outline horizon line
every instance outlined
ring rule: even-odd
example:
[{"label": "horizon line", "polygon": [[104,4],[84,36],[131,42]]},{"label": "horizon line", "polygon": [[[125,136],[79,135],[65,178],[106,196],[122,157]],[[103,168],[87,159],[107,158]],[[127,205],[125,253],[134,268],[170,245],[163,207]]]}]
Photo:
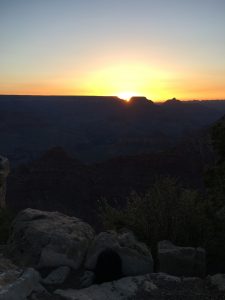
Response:
[{"label": "horizon line", "polygon": [[[120,98],[116,95],[85,95],[81,94],[83,95],[76,94],[78,95],[73,94],[69,95],[57,94],[0,94],[0,96],[14,96],[23,97],[21,96],[30,97],[109,97],[107,98],[113,97],[126,102],[130,102],[124,99]],[[147,100],[152,101],[157,103],[160,102],[165,102],[169,100],[173,100],[173,99],[184,102],[193,101],[225,101],[225,96],[224,98],[220,98],[208,99],[210,98],[202,99],[203,98],[199,99],[195,98],[196,99],[185,99],[179,98],[179,99],[175,97],[170,98],[161,100],[154,100],[150,99],[143,95],[141,96],[142,95],[135,96],[135,95],[130,98],[135,97],[145,97]]]}]

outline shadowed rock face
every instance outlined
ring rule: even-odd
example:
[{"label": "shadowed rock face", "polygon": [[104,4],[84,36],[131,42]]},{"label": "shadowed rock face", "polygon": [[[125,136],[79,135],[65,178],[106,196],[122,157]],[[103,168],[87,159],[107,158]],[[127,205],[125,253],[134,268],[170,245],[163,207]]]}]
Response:
[{"label": "shadowed rock face", "polygon": [[111,249],[104,249],[106,250],[102,251],[98,257],[97,263],[94,271],[95,275],[95,283],[99,284],[103,282],[111,281],[119,279],[122,275],[122,262],[120,257],[116,252]]},{"label": "shadowed rock face", "polygon": [[101,271],[103,262],[110,267],[111,262],[107,262],[107,260],[111,260],[111,256],[117,266],[112,266],[117,269],[117,275],[119,267],[117,268],[119,260],[115,257],[118,255],[121,261],[121,271],[124,276],[132,276],[145,274],[153,272],[153,260],[150,251],[144,243],[139,242],[133,234],[133,233],[128,231],[123,233],[119,234],[113,231],[109,231],[105,232],[102,232],[95,237],[90,246],[87,254],[85,264],[85,268],[89,270],[94,270],[95,274],[99,267],[101,272],[105,270]]},{"label": "shadowed rock face", "polygon": [[206,253],[204,249],[199,247],[198,248],[188,247],[180,247],[175,245],[169,241],[160,241],[158,245],[159,270],[161,272],[177,276],[204,277],[206,273]]},{"label": "shadowed rock face", "polygon": [[0,156],[0,208],[4,208],[6,205],[5,201],[6,187],[6,179],[9,173],[9,163],[8,159],[2,156]]},{"label": "shadowed rock face", "polygon": [[[192,300],[201,299],[224,299],[224,293],[223,286],[220,282],[220,290],[211,287],[211,285],[206,283],[208,281],[196,277],[188,278],[177,277],[162,273],[154,273],[150,274],[142,275],[131,277],[125,277],[113,282],[106,282],[99,285],[91,285],[90,287],[82,289],[65,289],[67,290],[58,289],[53,293],[56,295],[60,295],[62,299],[69,300],[79,299],[80,300],[98,300],[100,299],[105,300],[123,300],[127,299],[140,300],[147,300],[152,299],[156,300],[169,299],[188,299]],[[217,277],[214,281],[214,286],[218,286],[218,280],[223,276]],[[41,300],[43,298],[37,298]]]},{"label": "shadowed rock face", "polygon": [[135,96],[131,98],[129,102],[131,103],[129,104],[142,105],[147,105],[151,104],[154,105],[154,102],[150,100],[143,96]]}]

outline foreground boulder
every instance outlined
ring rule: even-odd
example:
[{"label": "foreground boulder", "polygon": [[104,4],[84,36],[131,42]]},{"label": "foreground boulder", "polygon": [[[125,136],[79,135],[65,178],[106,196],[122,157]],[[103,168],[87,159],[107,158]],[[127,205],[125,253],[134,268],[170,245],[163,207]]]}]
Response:
[{"label": "foreground boulder", "polygon": [[6,179],[8,175],[10,170],[9,166],[9,162],[8,159],[2,156],[0,156],[0,208],[5,208],[6,204],[5,202],[6,186]]},{"label": "foreground boulder", "polygon": [[12,261],[7,258],[5,258],[1,252],[0,250],[0,274],[4,273],[4,272],[9,270],[14,271],[19,271],[20,269],[19,267],[15,265]]},{"label": "foreground boulder", "polygon": [[70,268],[66,266],[62,266],[52,271],[46,278],[42,279],[42,283],[49,285],[58,285],[64,283],[70,272]]},{"label": "foreground boulder", "polygon": [[89,249],[85,263],[85,268],[90,270],[94,270],[99,256],[103,251],[107,249],[111,249],[116,252],[119,256],[121,260],[122,266],[122,272],[123,276],[129,276],[140,275],[153,272],[153,261],[152,256],[150,251],[145,244],[138,241],[135,237],[132,232],[126,232],[119,234],[113,231],[109,231],[107,232],[101,232],[93,241]]},{"label": "foreground boulder", "polygon": [[[10,261],[10,260],[6,258],[0,252],[0,291],[6,286],[9,284],[10,284],[18,278],[22,272],[22,269],[21,269]],[[1,296],[0,298],[1,300]]]},{"label": "foreground boulder", "polygon": [[169,241],[161,241],[158,245],[159,272],[164,272],[172,275],[181,276],[190,276],[204,277],[206,270],[206,254],[204,249],[199,247],[200,248],[186,247],[180,247],[176,246]]},{"label": "foreground boulder", "polygon": [[225,274],[221,274],[220,273],[216,274],[212,276],[208,276],[209,282],[210,282],[212,286],[216,287],[219,291],[223,291],[224,293],[225,289]]},{"label": "foreground boulder", "polygon": [[31,209],[26,209],[18,214],[13,224],[12,232],[7,247],[7,254],[9,255],[19,264],[31,266],[39,268],[46,267],[68,266],[74,269],[78,269],[82,264],[88,248],[94,236],[94,231],[91,226],[77,218],[67,216],[57,212],[47,212]]},{"label": "foreground boulder", "polygon": [[10,269],[3,271],[5,272],[0,272],[0,300],[25,300],[32,292],[37,291],[43,290],[43,288],[40,284],[39,281],[40,277],[38,272],[31,268],[29,268],[23,271],[15,268]]},{"label": "foreground boulder", "polygon": [[224,296],[222,292],[210,288],[207,284],[205,280],[198,278],[182,278],[160,273],[153,273],[149,274],[123,278],[119,280],[111,282],[103,283],[99,285],[93,285],[87,288],[81,289],[66,289],[68,290],[59,289],[55,291],[55,295],[59,295],[62,299],[69,300],[125,300],[129,299],[136,300],[152,299],[156,300],[169,299],[177,300],[186,299],[190,300],[205,299],[223,299]]},{"label": "foreground boulder", "polygon": [[126,277],[116,281],[104,283],[100,285],[93,285],[87,288],[79,290],[72,289],[64,290],[56,290],[54,294],[61,296],[62,299],[73,300],[77,299],[82,300],[100,300],[98,299],[105,300],[121,300],[133,298],[137,294],[140,289],[143,293],[148,292],[154,292],[157,288],[148,275],[142,275],[144,276],[130,277]]}]

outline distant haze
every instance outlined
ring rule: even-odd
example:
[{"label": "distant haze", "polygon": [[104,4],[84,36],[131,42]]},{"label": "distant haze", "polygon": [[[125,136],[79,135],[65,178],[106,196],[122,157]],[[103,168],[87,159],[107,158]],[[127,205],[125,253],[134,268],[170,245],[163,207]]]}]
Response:
[{"label": "distant haze", "polygon": [[185,139],[191,139],[207,128],[225,114],[225,101],[180,101],[173,99],[164,103],[156,104],[143,97],[135,97],[128,103],[115,97],[96,97],[40,96],[0,96],[0,134],[1,138],[0,149],[1,155],[8,157],[12,165],[17,165],[39,157],[50,148],[60,146],[73,156],[85,162],[95,162],[123,155],[138,155],[161,152],[173,147]]},{"label": "distant haze", "polygon": [[143,95],[155,101],[176,97],[180,99],[225,99],[225,0],[219,0],[71,0],[0,0],[0,94],[79,95],[120,95],[124,94]]}]

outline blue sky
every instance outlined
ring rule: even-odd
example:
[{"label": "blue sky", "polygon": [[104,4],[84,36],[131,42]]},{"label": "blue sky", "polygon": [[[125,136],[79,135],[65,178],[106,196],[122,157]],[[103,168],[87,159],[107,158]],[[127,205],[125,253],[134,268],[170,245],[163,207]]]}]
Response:
[{"label": "blue sky", "polygon": [[154,0],[19,0],[0,0],[0,93],[23,94],[117,94],[128,92],[136,94],[144,94],[154,100],[175,96],[182,99],[195,98],[225,98],[225,0],[219,0]]}]

